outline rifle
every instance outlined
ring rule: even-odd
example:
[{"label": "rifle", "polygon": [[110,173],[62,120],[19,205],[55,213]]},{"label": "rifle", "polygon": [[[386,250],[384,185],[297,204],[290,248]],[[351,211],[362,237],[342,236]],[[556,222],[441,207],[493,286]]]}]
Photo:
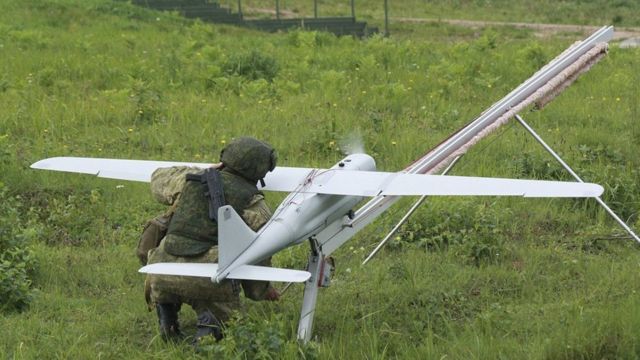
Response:
[{"label": "rifle", "polygon": [[226,205],[223,189],[222,179],[219,170],[212,168],[210,168],[205,170],[204,174],[202,176],[202,182],[207,184],[208,191],[204,194],[209,200],[209,218],[217,222],[217,218],[218,208],[222,206]]},{"label": "rifle", "polygon": [[207,191],[203,194],[208,198],[209,208],[209,218],[212,220],[217,222],[217,213],[219,207],[226,205],[223,189],[222,179],[219,171],[214,168],[207,168],[202,175],[191,174],[187,174],[187,180],[195,180],[207,185]]}]

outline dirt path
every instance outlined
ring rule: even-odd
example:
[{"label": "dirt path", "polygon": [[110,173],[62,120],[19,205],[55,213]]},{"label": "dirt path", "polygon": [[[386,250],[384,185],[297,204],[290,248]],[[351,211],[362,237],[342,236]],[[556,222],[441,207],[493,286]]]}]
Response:
[{"label": "dirt path", "polygon": [[[518,28],[534,29],[538,36],[545,37],[554,35],[560,32],[580,32],[586,35],[592,33],[601,27],[597,26],[579,25],[551,24],[526,23],[518,22],[477,21],[471,20],[443,19],[418,18],[397,17],[392,17],[389,21],[421,23],[443,23],[474,28],[480,28],[488,26],[510,26]],[[640,28],[615,28],[614,40],[622,40],[632,38],[640,37]]]}]

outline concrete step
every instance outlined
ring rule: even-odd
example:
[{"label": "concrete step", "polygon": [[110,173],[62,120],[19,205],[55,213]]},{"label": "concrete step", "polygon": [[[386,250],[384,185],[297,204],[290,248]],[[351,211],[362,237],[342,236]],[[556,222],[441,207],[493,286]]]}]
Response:
[{"label": "concrete step", "polygon": [[196,18],[206,22],[217,23],[233,24],[237,24],[241,26],[243,25],[243,22],[239,15],[235,14],[237,15],[224,16],[226,17],[218,16],[210,16],[212,15],[206,16],[208,15],[198,16],[193,17],[191,18]]},{"label": "concrete step", "polygon": [[297,28],[303,28],[309,30],[324,31],[340,35],[350,35],[362,37],[366,36],[372,32],[367,30],[367,26],[366,22],[357,22],[350,18],[331,19],[330,21],[322,21],[323,19],[319,18],[312,21],[306,21],[309,19],[293,19],[271,20],[255,20],[245,21],[246,26],[258,29],[265,31],[272,32]]},{"label": "concrete step", "polygon": [[371,36],[380,32],[378,27],[371,27],[367,26],[365,29],[365,36]]},{"label": "concrete step", "polygon": [[304,18],[282,19],[269,19],[247,20],[247,22],[258,24],[271,24],[275,23],[280,24],[319,24],[317,23],[326,24],[343,24],[354,23],[355,19],[351,17],[332,17],[330,18]]},{"label": "concrete step", "polygon": [[306,23],[354,23],[356,22],[355,18],[351,17],[325,17],[321,18],[303,18],[302,20]]},{"label": "concrete step", "polygon": [[178,8],[188,6],[205,6],[220,7],[217,2],[212,3],[205,0],[132,0],[133,4],[154,8]]},{"label": "concrete step", "polygon": [[232,13],[229,9],[219,8],[194,7],[189,7],[175,10],[187,17],[212,16],[233,16],[238,15]]},{"label": "concrete step", "polygon": [[165,6],[161,5],[154,5],[148,7],[156,10],[167,11],[178,11],[201,12],[220,12],[229,13],[232,11],[230,9],[209,5],[184,5],[180,6],[168,5]]},{"label": "concrete step", "polygon": [[131,0],[135,4],[159,10],[176,11],[188,18],[197,18],[207,22],[230,24],[249,27],[269,32],[273,32],[297,28],[329,32],[339,36],[348,35],[362,37],[377,33],[378,29],[374,27],[368,28],[366,22],[358,22],[354,17],[331,17],[309,18],[279,19],[260,19],[243,21],[240,15],[225,7],[221,7],[219,3],[206,0]]}]

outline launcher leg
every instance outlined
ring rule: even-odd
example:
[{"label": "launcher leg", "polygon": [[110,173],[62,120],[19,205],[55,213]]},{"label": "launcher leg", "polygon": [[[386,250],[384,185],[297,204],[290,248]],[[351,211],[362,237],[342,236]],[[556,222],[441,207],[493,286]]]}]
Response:
[{"label": "launcher leg", "polygon": [[[516,114],[515,118],[543,147],[548,152],[559,162],[561,166],[571,174],[577,181],[582,183],[583,181],[573,170],[535,131],[524,120],[520,115]],[[595,197],[596,200],[607,212],[636,242],[640,243],[640,237],[614,212],[609,207],[600,197]]]}]

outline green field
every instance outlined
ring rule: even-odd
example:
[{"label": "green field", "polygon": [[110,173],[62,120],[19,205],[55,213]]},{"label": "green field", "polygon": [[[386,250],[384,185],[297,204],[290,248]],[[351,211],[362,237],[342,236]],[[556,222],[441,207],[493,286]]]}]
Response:
[{"label": "green field", "polygon": [[[303,347],[294,341],[303,287],[294,285],[278,303],[246,303],[247,312],[229,326],[227,340],[204,345],[197,354],[188,344],[166,345],[158,336],[155,313],[147,312],[134,249],[144,221],[165,209],[154,202],[146,185],[78,175],[29,170],[30,163],[54,155],[215,162],[223,145],[236,136],[251,135],[268,141],[278,149],[281,166],[329,167],[342,158],[346,142],[359,138],[382,171],[399,170],[473,118],[582,36],[573,34],[541,39],[530,31],[504,28],[469,29],[443,24],[394,26],[391,38],[375,37],[362,40],[311,32],[269,34],[184,20],[176,15],[142,9],[118,0],[1,0],[0,7],[0,239],[1,354],[10,359],[55,358],[220,358],[419,359],[640,359],[639,249],[593,200],[489,198],[430,198],[378,257],[365,267],[359,264],[409,207],[413,198],[402,202],[335,253],[337,269],[332,287],[320,291],[313,342]],[[622,49],[612,44],[608,56],[543,110],[522,114],[584,179],[605,186],[604,200],[636,229],[640,230],[639,144],[640,140],[640,49]],[[635,1],[553,2],[543,9],[528,9],[525,1],[512,1],[507,12],[501,1],[449,1],[437,6],[431,2],[411,1],[416,10],[404,14],[430,17],[601,24],[625,9],[621,24],[638,25]],[[455,168],[452,174],[570,180],[569,176],[516,124],[509,124],[474,147]],[[280,252],[273,260],[277,266],[303,268],[306,262],[306,245]],[[363,16],[380,20],[376,1],[363,4]],[[195,317],[185,306],[181,316],[184,328],[192,333]],[[267,194],[270,206],[277,206],[282,194]],[[574,18],[556,19],[571,4]],[[339,13],[338,0],[321,3]],[[589,20],[595,6],[601,19]],[[257,8],[271,3],[255,1]]]}]

